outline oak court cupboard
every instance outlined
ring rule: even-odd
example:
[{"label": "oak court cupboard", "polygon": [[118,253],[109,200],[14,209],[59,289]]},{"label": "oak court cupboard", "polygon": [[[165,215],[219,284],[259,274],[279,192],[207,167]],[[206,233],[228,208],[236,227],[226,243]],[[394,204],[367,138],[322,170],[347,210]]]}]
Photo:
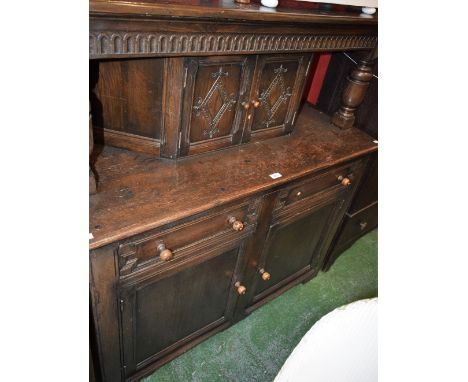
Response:
[{"label": "oak court cupboard", "polygon": [[[377,42],[377,17],[348,13],[284,10],[266,11],[256,4],[242,5],[227,1],[194,1],[184,6],[175,1],[151,2],[90,1],[89,63],[90,67],[90,296],[93,362],[99,379],[106,381],[136,381],[218,331],[223,330],[291,287],[314,277],[323,267],[329,248],[363,175],[370,155],[378,149],[371,137],[353,127],[354,116],[369,84]],[[350,75],[340,106],[332,118],[300,102],[314,52],[358,50],[369,52]]]}]

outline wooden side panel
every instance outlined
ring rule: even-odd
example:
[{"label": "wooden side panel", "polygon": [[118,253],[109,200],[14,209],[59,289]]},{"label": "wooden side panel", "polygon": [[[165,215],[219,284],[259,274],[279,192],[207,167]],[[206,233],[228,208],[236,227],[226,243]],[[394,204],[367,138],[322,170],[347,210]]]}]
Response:
[{"label": "wooden side panel", "polygon": [[149,59],[113,60],[98,62],[98,76],[92,103],[93,119],[95,126],[116,131],[138,135],[149,138],[160,139],[162,122],[162,100],[164,59]]},{"label": "wooden side panel", "polygon": [[117,277],[114,250],[113,246],[107,246],[100,249],[96,250],[90,252],[90,289],[91,303],[93,314],[94,327],[96,331],[97,357],[100,362],[100,371],[103,381],[121,381],[120,345],[119,316],[119,311],[117,295]]}]

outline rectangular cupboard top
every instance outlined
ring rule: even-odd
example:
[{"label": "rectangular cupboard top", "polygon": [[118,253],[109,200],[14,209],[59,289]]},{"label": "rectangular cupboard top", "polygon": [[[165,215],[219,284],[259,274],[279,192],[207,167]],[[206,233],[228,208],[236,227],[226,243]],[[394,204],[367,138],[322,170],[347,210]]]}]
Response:
[{"label": "rectangular cupboard top", "polygon": [[[263,192],[290,181],[337,164],[359,157],[376,150],[377,146],[371,137],[357,129],[341,130],[331,125],[328,116],[305,105],[292,135],[275,138],[266,141],[251,143],[215,152],[173,161],[165,160],[121,149],[105,146],[98,155],[95,167],[99,176],[98,193],[90,197],[90,232],[95,237],[89,242],[92,249],[162,226],[235,200]],[[268,175],[280,172],[281,177],[273,179]]]},{"label": "rectangular cupboard top", "polygon": [[108,1],[90,0],[89,7],[91,16],[110,16],[156,18],[213,20],[218,21],[229,21],[233,20],[242,21],[265,22],[294,23],[337,24],[377,25],[377,15],[361,15],[356,13],[303,9],[299,10],[283,8],[266,8],[257,3],[246,4],[239,4],[231,0],[173,0],[159,1],[151,0],[129,1]]}]

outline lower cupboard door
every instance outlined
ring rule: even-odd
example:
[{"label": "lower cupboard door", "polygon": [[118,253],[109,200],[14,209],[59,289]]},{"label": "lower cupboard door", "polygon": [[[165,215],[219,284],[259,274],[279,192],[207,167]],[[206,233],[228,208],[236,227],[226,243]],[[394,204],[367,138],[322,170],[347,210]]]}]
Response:
[{"label": "lower cupboard door", "polygon": [[258,273],[255,282],[253,303],[258,302],[280,288],[290,283],[311,269],[311,265],[319,261],[322,243],[329,232],[343,203],[341,199],[330,200],[327,204],[301,213],[293,218],[287,218],[276,222],[271,226],[259,266],[271,276],[267,280],[263,280],[260,273]]},{"label": "lower cupboard door", "polygon": [[237,295],[234,286],[238,261],[242,250],[242,245],[209,258],[196,264],[180,266],[178,271],[172,270],[148,280],[137,282],[132,286],[123,287],[120,294],[122,328],[124,373],[127,377],[193,340],[227,322],[231,319]]}]

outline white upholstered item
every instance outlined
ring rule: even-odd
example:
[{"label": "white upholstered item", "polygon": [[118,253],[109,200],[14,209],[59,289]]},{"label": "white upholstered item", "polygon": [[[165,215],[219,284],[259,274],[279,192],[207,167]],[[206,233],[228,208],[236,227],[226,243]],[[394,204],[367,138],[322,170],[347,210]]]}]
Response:
[{"label": "white upholstered item", "polygon": [[273,382],[377,382],[377,298],[372,298],[355,302],[336,309],[323,317],[308,331],[288,358]]}]

